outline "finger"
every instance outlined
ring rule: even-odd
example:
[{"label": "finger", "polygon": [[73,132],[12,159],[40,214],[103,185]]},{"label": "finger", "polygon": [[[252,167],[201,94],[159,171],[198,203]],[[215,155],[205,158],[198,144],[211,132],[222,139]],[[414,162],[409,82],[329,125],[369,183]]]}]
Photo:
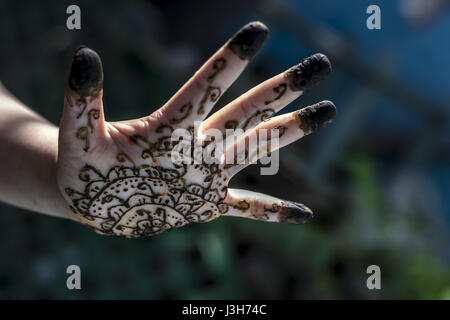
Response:
[{"label": "finger", "polygon": [[223,216],[234,216],[272,222],[282,222],[296,224],[302,224],[313,218],[313,212],[309,208],[302,204],[290,201],[287,201],[263,194],[245,190],[237,189],[228,189],[228,193],[225,202],[228,206],[228,210]]},{"label": "finger", "polygon": [[336,113],[335,105],[329,101],[323,101],[318,103],[290,113],[275,117],[265,122],[261,123],[242,137],[233,145],[227,148],[222,158],[224,164],[226,176],[231,177],[252,163],[274,151],[287,145],[299,139],[332,122]]},{"label": "finger", "polygon": [[262,121],[267,119],[297,98],[308,88],[312,86],[327,76],[331,71],[331,64],[328,58],[324,54],[317,53],[305,59],[297,65],[278,75],[260,84],[239,97],[220,110],[210,116],[207,120],[203,122],[199,128],[199,139],[205,139],[207,135],[207,130],[213,128],[218,129],[225,133],[226,129],[235,129],[240,128],[245,131],[250,129]]},{"label": "finger", "polygon": [[64,108],[60,126],[60,139],[59,144],[64,153],[72,156],[81,155],[85,153],[90,152],[95,148],[101,138],[105,136],[105,129],[102,98],[103,86],[103,70],[100,58],[96,52],[86,47],[82,46],[75,52],[68,81],[66,86],[64,100]]},{"label": "finger", "polygon": [[160,117],[167,122],[163,124],[175,127],[187,127],[187,124],[192,125],[194,120],[203,120],[208,114],[220,97],[237,78],[247,65],[249,61],[261,47],[268,34],[268,28],[260,22],[253,22],[248,24],[241,29],[205,63],[183,87],[160,109],[152,116]]}]

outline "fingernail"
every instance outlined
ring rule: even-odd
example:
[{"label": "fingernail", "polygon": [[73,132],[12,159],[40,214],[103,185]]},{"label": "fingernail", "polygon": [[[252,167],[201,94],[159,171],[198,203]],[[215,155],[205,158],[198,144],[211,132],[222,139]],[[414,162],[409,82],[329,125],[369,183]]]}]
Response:
[{"label": "fingernail", "polygon": [[323,101],[318,103],[304,108],[296,112],[296,114],[300,121],[300,128],[304,133],[306,135],[311,133],[319,128],[323,127],[332,122],[336,114],[336,108],[334,104],[330,101]]},{"label": "fingernail", "polygon": [[101,60],[98,54],[85,46],[80,46],[75,52],[72,64],[71,71],[69,78],[69,85],[71,89],[79,94],[83,98],[91,96],[97,96],[103,87],[103,72]]},{"label": "fingernail", "polygon": [[263,23],[259,22],[251,22],[242,28],[230,39],[228,43],[228,47],[238,56],[243,60],[247,60],[253,57],[259,49],[260,49],[268,34],[268,29]]},{"label": "fingernail", "polygon": [[317,53],[305,59],[297,65],[291,68],[285,73],[285,77],[292,79],[290,86],[293,91],[304,90],[314,85],[318,82],[325,78],[332,70],[331,64],[327,56],[321,53]]},{"label": "fingernail", "polygon": [[279,221],[282,222],[296,224],[303,224],[313,218],[313,212],[303,204],[289,201],[288,200],[282,208],[279,213]]}]

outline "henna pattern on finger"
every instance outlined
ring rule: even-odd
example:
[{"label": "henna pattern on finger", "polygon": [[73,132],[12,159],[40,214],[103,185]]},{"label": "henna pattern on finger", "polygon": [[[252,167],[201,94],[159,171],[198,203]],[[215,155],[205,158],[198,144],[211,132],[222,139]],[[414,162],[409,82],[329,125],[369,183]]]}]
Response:
[{"label": "henna pattern on finger", "polygon": [[283,83],[277,86],[278,87],[273,88],[273,91],[278,94],[276,97],[270,100],[265,101],[266,106],[267,105],[281,98],[285,93],[287,89],[287,84],[285,83]]},{"label": "henna pattern on finger", "polygon": [[100,113],[98,109],[91,109],[88,113],[88,123],[87,125],[91,130],[92,133],[94,131],[94,127],[92,123],[92,119],[98,120],[100,115]]},{"label": "henna pattern on finger", "polygon": [[273,109],[267,108],[269,109],[258,110],[246,120],[242,126],[242,128],[245,132],[246,131],[248,127],[252,122],[252,120],[259,117],[259,120],[262,121],[266,121],[270,119],[275,113],[275,110]]},{"label": "henna pattern on finger", "polygon": [[205,105],[209,98],[210,103],[211,102],[216,102],[219,98],[221,94],[221,90],[219,87],[209,86],[208,86],[202,99],[201,99],[197,113],[199,115],[203,115],[205,112],[205,108],[204,110]]},{"label": "henna pattern on finger", "polygon": [[269,214],[267,214],[263,212],[257,212],[250,215],[250,219],[251,218],[262,221],[268,221],[270,219],[268,215]]},{"label": "henna pattern on finger", "polygon": [[217,59],[213,62],[213,68],[214,72],[209,76],[208,75],[207,81],[210,83],[212,83],[216,76],[223,70],[224,70],[227,64],[227,63],[226,59],[222,57]]},{"label": "henna pattern on finger", "polygon": [[[103,70],[100,58],[96,52],[84,46],[80,46],[75,52],[68,81],[66,92],[66,101],[71,108],[75,104],[82,109],[80,111],[75,118],[79,119],[84,115],[88,105],[98,98],[101,93],[103,86]],[[87,123],[79,128],[76,133],[76,138],[85,142],[83,149],[85,152],[89,151],[91,145],[90,140],[90,135],[94,130],[94,126],[93,121],[100,119],[100,110],[93,108],[88,111],[87,118]]]},{"label": "henna pattern on finger", "polygon": [[90,147],[90,134],[92,134],[94,130],[93,120],[98,120],[100,116],[99,110],[97,109],[91,109],[88,113],[88,118],[87,125],[81,127],[77,130],[76,134],[76,138],[85,142],[85,145],[83,149],[85,152],[89,151]]},{"label": "henna pattern on finger", "polygon": [[278,137],[280,138],[281,137],[285,134],[288,129],[286,126],[283,126],[281,125],[276,127],[273,129],[277,129],[279,133]]},{"label": "henna pattern on finger", "polygon": [[[260,158],[266,156],[271,156],[272,148],[272,138],[271,131],[269,131],[269,133],[265,139],[266,139],[266,144],[258,144],[258,146],[255,153],[253,154],[257,154],[259,159]],[[278,130],[278,139],[282,137],[286,132],[289,129],[286,127],[281,125],[276,127],[272,129],[274,129]],[[250,158],[247,152],[246,157],[246,161],[250,162]]]},{"label": "henna pattern on finger", "polygon": [[283,222],[293,224],[303,224],[309,220],[313,218],[313,212],[309,208],[302,204],[290,201],[283,202],[279,203],[274,203],[270,206],[264,206],[263,209],[265,213],[272,214],[276,214],[279,222]]},{"label": "henna pattern on finger", "polygon": [[279,222],[294,224],[303,224],[313,218],[313,212],[309,208],[302,204],[290,201],[283,201],[280,203],[274,203],[270,206],[264,206],[263,208],[264,212],[268,218],[267,214],[275,214],[277,217]]},{"label": "henna pattern on finger", "polygon": [[262,110],[260,118],[261,121],[264,122],[269,120],[275,112],[275,110],[273,109],[265,109],[263,110]]},{"label": "henna pattern on finger", "polygon": [[185,114],[180,118],[173,118],[170,122],[172,125],[181,123],[184,120],[189,117],[192,111],[193,107],[192,103],[186,103],[188,104],[184,104],[180,109],[180,113]]},{"label": "henna pattern on finger", "polygon": [[87,126],[83,126],[78,129],[76,133],[76,138],[80,140],[84,141],[85,145],[83,149],[86,153],[89,150],[90,146],[89,132],[89,128]]},{"label": "henna pattern on finger", "polygon": [[250,208],[250,204],[245,200],[240,200],[237,205],[232,206],[234,207],[234,208],[239,210],[243,212],[245,212]]},{"label": "henna pattern on finger", "polygon": [[278,213],[280,209],[280,205],[276,203],[274,203],[269,207],[264,206],[264,212],[277,213]]},{"label": "henna pattern on finger", "polygon": [[85,102],[81,102],[81,104],[78,100],[77,103],[77,105],[80,106],[82,106],[82,108],[78,115],[75,117],[78,119],[83,115],[87,107],[87,103]]}]

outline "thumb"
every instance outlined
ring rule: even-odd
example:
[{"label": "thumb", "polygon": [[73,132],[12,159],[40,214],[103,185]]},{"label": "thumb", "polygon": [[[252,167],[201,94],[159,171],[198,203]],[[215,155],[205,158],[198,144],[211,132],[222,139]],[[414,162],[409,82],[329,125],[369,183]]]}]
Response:
[{"label": "thumb", "polygon": [[81,156],[86,153],[91,152],[105,135],[105,127],[102,98],[103,88],[103,70],[101,60],[98,54],[94,51],[84,46],[80,46],[75,52],[68,81],[65,89],[64,102],[64,109],[60,124],[59,145],[60,155],[77,156]]}]

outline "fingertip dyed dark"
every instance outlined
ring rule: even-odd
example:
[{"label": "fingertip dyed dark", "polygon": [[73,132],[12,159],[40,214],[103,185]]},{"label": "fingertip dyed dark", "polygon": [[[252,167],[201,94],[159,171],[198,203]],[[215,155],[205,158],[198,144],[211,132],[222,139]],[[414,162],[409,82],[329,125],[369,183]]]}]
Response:
[{"label": "fingertip dyed dark", "polygon": [[81,98],[92,96],[97,96],[103,87],[103,70],[101,60],[98,54],[93,50],[85,46],[80,46],[75,52],[71,68],[71,72],[69,78],[69,85],[71,89],[79,94]]},{"label": "fingertip dyed dark", "polygon": [[311,209],[300,203],[293,202],[289,201],[281,210],[279,214],[279,221],[282,222],[294,224],[303,224],[312,219],[314,215]]},{"label": "fingertip dyed dark", "polygon": [[240,59],[245,60],[252,58],[261,47],[267,37],[269,31],[267,27],[262,22],[256,21],[258,22],[252,22],[246,25],[237,32],[228,42],[228,46]]},{"label": "fingertip dyed dark", "polygon": [[318,103],[304,108],[298,111],[297,115],[300,119],[300,129],[302,129],[305,135],[309,134],[318,129],[327,125],[332,122],[336,114],[336,108],[334,104],[330,101],[323,101]]},{"label": "fingertip dyed dark", "polygon": [[315,54],[306,58],[301,62],[297,65],[293,67],[286,72],[286,77],[292,78],[290,86],[293,91],[305,90],[314,85],[325,78],[332,70],[331,63],[327,56],[320,53]]}]

